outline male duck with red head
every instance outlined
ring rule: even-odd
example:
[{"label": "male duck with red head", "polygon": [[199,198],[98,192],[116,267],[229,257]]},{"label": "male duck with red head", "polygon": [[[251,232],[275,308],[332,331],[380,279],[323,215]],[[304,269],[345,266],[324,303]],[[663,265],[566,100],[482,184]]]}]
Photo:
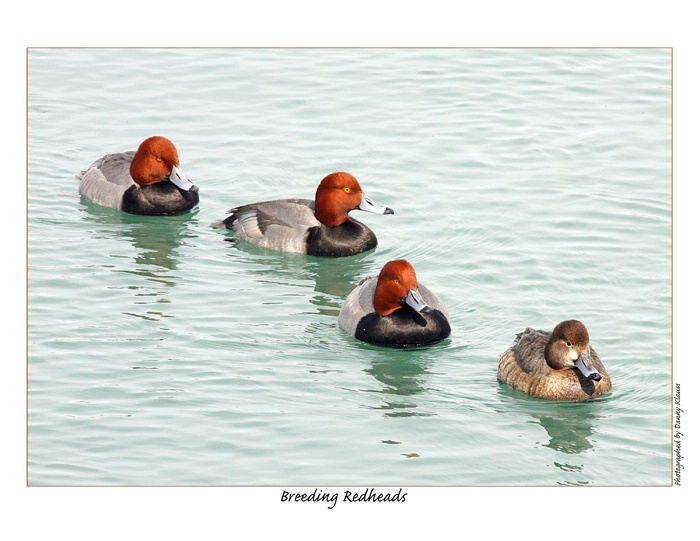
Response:
[{"label": "male duck with red head", "polygon": [[230,216],[211,225],[216,228],[231,228],[238,238],[256,246],[282,251],[298,252],[316,256],[339,257],[354,255],[376,247],[377,239],[374,233],[365,225],[349,216],[349,212],[356,209],[378,214],[394,214],[392,209],[375,203],[366,196],[355,177],[346,172],[338,172],[327,175],[321,182],[316,192],[315,200],[303,199],[285,199],[259,202],[234,208],[229,211]]},{"label": "male duck with red head", "polygon": [[381,346],[398,347],[409,347],[429,345],[442,341],[450,335],[451,330],[448,313],[445,306],[439,298],[426,287],[418,283],[414,268],[406,259],[388,261],[378,276],[363,280],[349,295],[342,306],[339,316],[339,327],[350,335],[365,342]]},{"label": "male duck with red head", "polygon": [[95,161],[87,171],[81,172],[79,190],[81,196],[97,204],[133,214],[146,215],[173,215],[185,213],[191,209],[199,202],[198,189],[181,170],[178,153],[172,142],[164,137],[154,136],[143,141],[137,151],[109,154]]},{"label": "male duck with red head", "polygon": [[529,328],[517,335],[513,344],[500,358],[497,377],[499,381],[534,397],[552,400],[572,400],[581,401],[607,393],[612,387],[610,378],[602,362],[590,344],[588,331],[582,322],[575,320],[568,320],[560,323],[550,332]]}]

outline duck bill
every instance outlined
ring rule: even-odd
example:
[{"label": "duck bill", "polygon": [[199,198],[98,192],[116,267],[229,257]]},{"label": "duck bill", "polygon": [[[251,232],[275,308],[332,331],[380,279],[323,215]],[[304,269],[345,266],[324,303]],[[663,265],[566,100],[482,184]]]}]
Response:
[{"label": "duck bill", "polygon": [[599,381],[602,377],[600,373],[595,369],[591,361],[589,354],[585,353],[581,353],[575,363],[576,368],[578,368],[585,377],[590,380]]},{"label": "duck bill", "polygon": [[394,212],[391,208],[378,204],[374,202],[363,194],[362,193],[362,198],[359,204],[356,208],[359,210],[365,211],[377,214],[381,214],[385,215],[390,214],[394,214]]},{"label": "duck bill", "polygon": [[416,288],[408,291],[405,301],[408,306],[414,310],[411,314],[418,325],[424,327],[429,323],[421,313],[429,313],[435,310],[426,303],[425,302]]},{"label": "duck bill", "polygon": [[406,300],[406,304],[412,308],[417,312],[429,313],[435,310],[427,304],[422,298],[420,294],[417,289],[411,289],[408,293]]},{"label": "duck bill", "polygon": [[192,191],[196,192],[198,189],[187,177],[178,167],[174,166],[168,179],[172,182],[179,188],[185,191]]}]

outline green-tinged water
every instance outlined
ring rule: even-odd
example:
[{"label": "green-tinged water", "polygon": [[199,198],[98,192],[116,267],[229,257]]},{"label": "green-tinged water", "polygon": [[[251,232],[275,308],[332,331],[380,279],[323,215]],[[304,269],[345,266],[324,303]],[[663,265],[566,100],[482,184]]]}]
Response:
[{"label": "green-tinged water", "polygon": [[[396,485],[669,485],[672,479],[671,296],[671,51],[665,49],[32,49],[28,53],[28,480],[30,485]],[[286,197],[312,197],[321,178],[339,169],[355,174],[369,197],[396,210],[392,216],[353,214],[377,233],[378,249],[358,256],[329,260],[234,245],[230,233],[209,227],[236,204]],[[363,277],[376,274],[387,260],[409,258],[422,282],[442,298],[451,315],[453,333],[443,344],[412,350],[385,349],[360,343],[339,330],[336,319],[344,298]],[[613,393],[586,403],[552,403],[528,397],[496,382],[498,357],[526,326],[551,330],[560,320],[582,320],[613,381]],[[201,203],[192,214],[163,218],[132,216],[80,200],[76,174],[105,153],[132,150],[146,137],[158,134],[170,138],[178,148],[182,169],[200,188]]]}]

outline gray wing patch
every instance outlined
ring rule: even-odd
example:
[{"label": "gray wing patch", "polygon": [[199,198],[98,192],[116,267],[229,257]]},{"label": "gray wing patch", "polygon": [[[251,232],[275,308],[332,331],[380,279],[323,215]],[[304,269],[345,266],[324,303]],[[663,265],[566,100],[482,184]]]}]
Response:
[{"label": "gray wing patch", "polygon": [[237,219],[239,224],[242,229],[245,236],[253,238],[259,237],[263,237],[271,226],[278,226],[282,227],[293,228],[293,225],[277,216],[271,215],[260,208],[242,207],[238,209],[234,209],[233,216]]},{"label": "gray wing patch", "polygon": [[341,309],[339,316],[339,327],[350,335],[354,336],[355,331],[359,322],[365,315],[374,311],[373,303],[377,280],[377,276],[364,278],[360,283],[347,297]]}]

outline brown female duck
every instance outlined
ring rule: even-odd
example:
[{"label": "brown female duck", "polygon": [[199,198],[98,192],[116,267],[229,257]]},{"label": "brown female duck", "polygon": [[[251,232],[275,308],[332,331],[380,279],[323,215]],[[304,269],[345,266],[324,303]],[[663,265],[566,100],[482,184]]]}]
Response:
[{"label": "brown female duck", "polygon": [[550,332],[529,328],[517,335],[513,344],[500,358],[498,369],[498,380],[534,397],[552,400],[584,400],[604,394],[612,388],[611,381],[603,364],[589,343],[589,334],[584,324],[576,320],[568,320],[560,323]]}]

